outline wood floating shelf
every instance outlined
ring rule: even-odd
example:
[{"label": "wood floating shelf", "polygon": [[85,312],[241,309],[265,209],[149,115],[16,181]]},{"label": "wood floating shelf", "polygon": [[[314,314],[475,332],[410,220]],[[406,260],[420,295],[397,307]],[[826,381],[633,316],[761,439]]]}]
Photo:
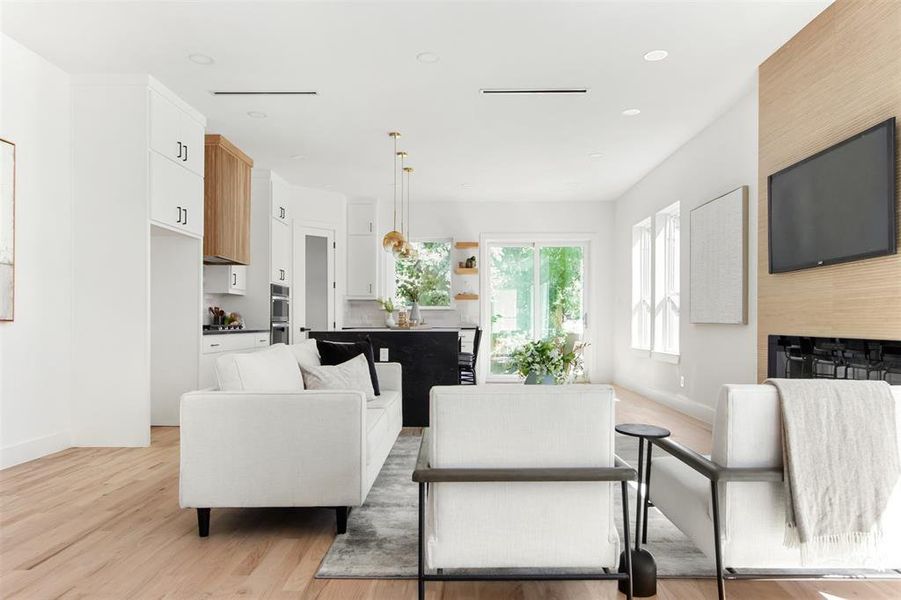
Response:
[{"label": "wood floating shelf", "polygon": [[459,293],[455,295],[455,299],[458,300],[468,301],[471,300],[478,300],[480,295],[473,293]]},{"label": "wood floating shelf", "polygon": [[476,267],[466,268],[468,267],[455,267],[455,273],[461,275],[473,275],[478,274],[478,268]]},{"label": "wood floating shelf", "polygon": [[471,249],[479,247],[479,242],[472,242],[463,241],[455,243],[455,249]]}]

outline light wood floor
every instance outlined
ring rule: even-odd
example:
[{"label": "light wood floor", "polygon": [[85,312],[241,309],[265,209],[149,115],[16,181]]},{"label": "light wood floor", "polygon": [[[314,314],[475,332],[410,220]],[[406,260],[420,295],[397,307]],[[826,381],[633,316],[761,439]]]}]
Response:
[{"label": "light wood floor", "polygon": [[[213,510],[211,538],[197,538],[195,512],[178,508],[178,428],[154,428],[150,449],[72,449],[0,472],[0,597],[36,599],[69,598],[131,599],[142,598],[211,598],[376,599],[415,599],[415,582],[380,580],[317,580],[312,577],[334,537],[334,512],[321,509]],[[466,583],[428,584],[429,599],[620,599],[613,582],[530,582],[526,583]],[[731,599],[809,598],[816,599],[901,599],[901,582],[727,582]],[[670,427],[676,439],[707,452],[711,435],[705,425],[620,388],[617,418],[618,422],[652,422]],[[660,580],[658,599],[689,599],[716,598],[713,580]]]}]

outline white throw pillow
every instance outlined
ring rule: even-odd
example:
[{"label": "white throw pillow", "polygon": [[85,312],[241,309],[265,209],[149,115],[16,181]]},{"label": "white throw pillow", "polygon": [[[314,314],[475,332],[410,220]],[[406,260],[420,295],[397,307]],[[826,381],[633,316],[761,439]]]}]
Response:
[{"label": "white throw pillow", "polygon": [[295,392],[304,390],[303,380],[294,356],[284,344],[276,344],[267,349],[251,353],[240,353],[223,356],[217,359],[217,373],[221,391],[284,392]]},{"label": "white throw pillow", "polygon": [[238,353],[228,353],[216,358],[216,372],[218,383],[218,389],[221,391],[242,391],[243,387],[235,359]]},{"label": "white throw pillow", "polygon": [[306,369],[312,367],[317,367],[321,366],[321,360],[318,351],[315,339],[306,339],[289,346],[289,348],[295,356],[297,363],[301,369]]},{"label": "white throw pillow", "polygon": [[375,396],[369,371],[368,362],[365,355],[361,354],[339,365],[329,366],[315,366],[302,369],[304,382],[307,389],[346,390],[359,391],[363,392],[368,400],[375,400]]}]

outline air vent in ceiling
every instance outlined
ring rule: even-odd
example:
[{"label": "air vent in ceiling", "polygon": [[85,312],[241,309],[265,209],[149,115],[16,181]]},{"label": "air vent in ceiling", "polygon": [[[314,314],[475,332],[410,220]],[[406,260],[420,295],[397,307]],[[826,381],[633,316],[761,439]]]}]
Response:
[{"label": "air vent in ceiling", "polygon": [[230,96],[251,95],[255,96],[262,95],[293,96],[291,95],[308,96],[314,96],[318,95],[318,91],[229,91],[215,90],[210,93],[219,96]]},{"label": "air vent in ceiling", "polygon": [[487,95],[546,95],[569,94],[586,94],[589,90],[586,88],[497,88],[495,89],[481,89],[479,93]]}]

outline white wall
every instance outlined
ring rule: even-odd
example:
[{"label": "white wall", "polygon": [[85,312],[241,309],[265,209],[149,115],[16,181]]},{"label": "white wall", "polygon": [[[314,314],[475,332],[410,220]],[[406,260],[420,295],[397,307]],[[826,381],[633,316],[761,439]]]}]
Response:
[{"label": "white wall", "polygon": [[79,76],[72,79],[72,135],[78,146],[72,154],[73,176],[73,376],[72,387],[73,443],[78,446],[148,446],[150,442],[150,232],[148,204],[148,76],[117,76],[103,77]]},{"label": "white wall", "polygon": [[[755,86],[730,109],[676,152],[616,201],[614,286],[616,293],[614,308],[614,382],[709,422],[713,420],[714,408],[719,389],[723,383],[753,383],[756,378],[756,251],[757,114],[757,91]],[[749,185],[749,320],[747,325],[730,325],[690,324],[688,318],[691,299],[688,292],[690,234],[688,222],[690,209],[743,185]],[[634,224],[675,201],[681,201],[681,355],[679,365],[661,362],[631,349],[631,229]],[[680,375],[685,377],[685,388],[680,387]]]},{"label": "white wall", "polygon": [[72,376],[72,280],[71,191],[70,80],[67,74],[3,34],[0,44],[0,137],[16,143],[16,287],[15,321],[0,323],[0,469],[66,448],[71,444],[70,407]]},{"label": "white wall", "polygon": [[[589,234],[591,245],[589,288],[590,302],[588,309],[591,340],[591,356],[590,373],[593,382],[611,381],[612,375],[612,326],[610,318],[612,312],[613,292],[609,282],[612,276],[613,246],[614,204],[606,202],[469,202],[445,203],[417,202],[414,207],[412,219],[412,237],[452,238],[458,241],[479,241],[482,234],[523,234],[526,240],[530,234],[544,235],[559,233]],[[385,232],[392,223],[391,201],[380,202],[380,231]],[[459,302],[463,311],[477,309],[478,302]],[[443,324],[439,316],[430,311],[424,316],[435,324]],[[454,275],[454,292],[461,287],[460,278]],[[472,286],[479,290],[478,278],[473,278]],[[455,253],[457,261],[465,254]],[[480,253],[475,251],[476,256],[481,259]]]}]

